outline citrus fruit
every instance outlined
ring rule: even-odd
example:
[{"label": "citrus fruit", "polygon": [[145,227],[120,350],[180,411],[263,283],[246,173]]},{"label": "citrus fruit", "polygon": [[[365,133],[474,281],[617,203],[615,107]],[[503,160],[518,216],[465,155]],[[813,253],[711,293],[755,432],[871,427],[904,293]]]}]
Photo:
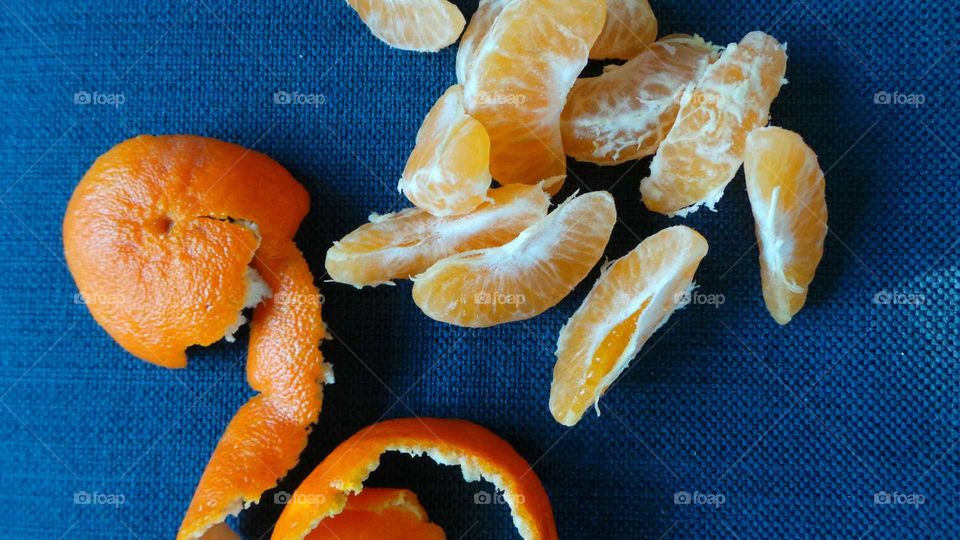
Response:
[{"label": "citrus fruit", "polygon": [[708,68],[696,87],[684,93],[677,120],[661,145],[650,166],[650,175],[640,183],[644,203],[651,210],[670,215],[685,215],[705,204],[712,209],[723,193],[724,188],[735,175],[743,160],[746,135],[755,128],[767,125],[770,105],[785,82],[786,47],[770,36],[761,32],[751,32],[738,44],[729,45],[718,60]]},{"label": "citrus fruit", "polygon": [[379,488],[367,488],[357,494],[349,497],[342,512],[321,522],[319,526],[306,536],[306,540],[444,540],[446,536],[440,527],[430,522],[426,512],[413,492],[403,489]]},{"label": "citrus fruit", "polygon": [[825,199],[825,180],[815,154],[804,142],[800,135],[782,128],[770,127],[754,130],[747,136],[745,162],[744,166],[747,189],[756,226],[756,235],[760,250],[760,260],[763,295],[768,311],[779,324],[787,324],[804,305],[810,285],[823,254],[824,242],[827,231],[827,209]]},{"label": "citrus fruit", "polygon": [[376,37],[390,46],[400,49],[421,52],[435,52],[452,44],[463,30],[466,21],[459,9],[448,0],[347,0],[348,4],[358,13],[361,19]]},{"label": "citrus fruit", "polygon": [[645,51],[623,65],[610,69],[600,76],[578,79],[568,97],[561,119],[561,128],[565,153],[575,159],[604,165],[612,165],[645,157],[654,153],[676,120],[681,96],[688,85],[696,83],[715,57],[714,47],[698,37],[677,35],[668,37],[649,45]]},{"label": "citrus fruit", "polygon": [[616,220],[616,210],[612,196],[606,192],[593,192],[569,200],[515,238],[502,246],[466,252],[441,260],[414,278],[413,299],[426,315],[438,321],[466,327],[484,327],[531,318],[542,313],[562,300],[584,279],[603,254]]},{"label": "citrus fruit", "polygon": [[417,135],[416,146],[407,163],[398,187],[415,206],[426,210],[437,217],[468,213],[487,200],[487,192],[490,187],[489,158],[490,142],[484,126],[464,112],[462,86],[454,85],[447,90],[430,111]]},{"label": "citrus fruit", "polygon": [[629,253],[606,268],[580,307],[561,330],[556,351],[557,360],[550,396],[549,408],[557,421],[568,426],[576,424],[590,406],[596,404],[600,397],[626,368],[652,334],[666,322],[674,311],[688,303],[695,271],[708,249],[707,241],[694,230],[684,226],[675,226],[661,231],[647,238]]},{"label": "citrus fruit", "polygon": [[542,179],[565,174],[566,166],[560,130],[560,115],[570,89],[587,62],[589,50],[602,28],[606,14],[604,0],[516,0],[506,4],[476,47],[473,58],[465,60],[464,94],[467,113],[482,123],[491,139],[490,170],[493,177],[501,183],[534,183]]},{"label": "citrus fruit", "polygon": [[207,466],[177,537],[197,538],[232,514],[255,502],[296,464],[311,425],[317,420],[322,399],[322,382],[332,382],[332,372],[317,349],[324,333],[318,294],[308,267],[292,239],[310,204],[307,193],[284,168],[264,155],[232,144],[195,136],[141,136],[120,143],[97,160],[79,183],[68,206],[62,230],[68,266],[95,319],[121,346],[139,358],[165,367],[184,367],[187,346],[209,344],[231,335],[244,320],[241,309],[255,305],[246,375],[257,394],[243,406],[229,424]]},{"label": "citrus fruit", "polygon": [[496,246],[507,243],[547,214],[550,198],[540,185],[512,185],[489,190],[489,200],[467,215],[436,217],[421,209],[409,209],[386,215],[372,215],[369,222],[347,235],[328,250],[326,257],[326,271],[334,281],[360,287],[389,283],[395,279],[405,279],[424,271],[439,260],[459,252]]},{"label": "citrus fruit", "polygon": [[466,73],[475,57],[477,48],[505,6],[516,0],[480,0],[479,4],[460,40],[456,60],[456,72],[458,82],[462,84],[466,81]]},{"label": "citrus fruit", "polygon": [[629,60],[646,50],[646,46],[656,40],[658,28],[657,20],[647,0],[607,0],[607,15],[605,25],[590,52],[590,59],[616,59]]},{"label": "citrus fruit", "polygon": [[509,504],[515,525],[523,538],[548,540],[558,538],[549,499],[539,479],[529,464],[505,441],[490,431],[475,424],[460,420],[424,418],[408,418],[384,421],[366,428],[344,441],[319,464],[295,491],[274,528],[273,539],[299,540],[344,510],[349,494],[363,493],[363,482],[379,465],[381,454],[391,451],[415,455],[427,455],[440,464],[460,466],[466,481],[488,480],[504,493],[504,500]]}]

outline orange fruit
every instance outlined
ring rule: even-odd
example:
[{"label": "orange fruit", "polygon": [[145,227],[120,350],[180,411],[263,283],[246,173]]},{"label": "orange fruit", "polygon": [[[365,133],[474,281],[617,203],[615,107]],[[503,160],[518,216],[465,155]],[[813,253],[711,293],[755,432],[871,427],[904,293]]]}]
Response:
[{"label": "orange fruit", "polygon": [[646,50],[646,46],[656,40],[658,28],[657,20],[647,0],[607,0],[607,15],[605,24],[601,33],[590,51],[590,58],[599,60],[608,59],[631,59]]},{"label": "orange fruit", "polygon": [[407,209],[396,213],[379,216],[372,215],[369,222],[347,235],[328,250],[326,257],[326,271],[334,281],[360,287],[390,283],[395,279],[405,279],[424,271],[439,260],[460,252],[497,246],[508,242],[546,215],[550,203],[549,196],[539,185],[513,185],[489,190],[489,200],[469,214],[446,217],[436,217],[421,209]]},{"label": "orange fruit", "polygon": [[466,81],[466,74],[476,55],[477,47],[489,31],[497,17],[506,5],[516,0],[480,0],[477,10],[473,15],[462,36],[459,43],[456,61],[456,72],[458,82],[462,84]]},{"label": "orange fruit", "polygon": [[502,184],[529,183],[564,174],[566,167],[560,130],[560,116],[568,93],[587,61],[590,48],[602,29],[606,14],[604,0],[516,0],[506,4],[475,48],[473,56],[461,62],[465,71],[464,92],[467,113],[483,123],[491,139],[490,172]]},{"label": "orange fruit", "polygon": [[426,512],[413,492],[403,489],[379,488],[366,488],[362,492],[348,497],[342,512],[321,522],[306,538],[312,540],[443,540],[447,537],[440,527],[430,522]]},{"label": "orange fruit", "polygon": [[751,32],[738,44],[729,44],[718,61],[709,67],[695,89],[689,90],[683,96],[677,120],[661,145],[650,166],[650,175],[641,182],[641,190],[644,203],[651,210],[670,215],[686,215],[705,203],[711,210],[723,194],[724,188],[735,175],[743,160],[746,136],[751,130],[767,125],[770,105],[785,82],[786,47],[770,36],[761,32]]},{"label": "orange fruit", "polygon": [[763,295],[768,311],[779,324],[787,324],[804,305],[810,285],[823,254],[824,242],[827,231],[827,209],[825,199],[825,180],[815,153],[806,145],[800,135],[782,128],[771,127],[753,130],[746,139],[745,173],[747,189],[756,225],[756,235],[760,250],[760,261]]},{"label": "orange fruit", "polygon": [[629,253],[606,268],[580,307],[561,330],[556,351],[557,360],[550,395],[549,409],[559,423],[569,426],[576,424],[590,406],[598,403],[600,397],[626,368],[652,334],[666,322],[674,311],[688,303],[695,271],[708,250],[707,242],[699,233],[685,226],[673,226],[648,237]]},{"label": "orange fruit", "polygon": [[487,192],[490,187],[489,158],[490,142],[486,131],[480,123],[464,112],[462,85],[454,85],[447,90],[430,111],[417,135],[416,146],[407,163],[398,187],[415,206],[440,217],[468,213],[487,200]]},{"label": "orange fruit", "polygon": [[645,157],[654,153],[676,120],[681,96],[688,85],[696,83],[715,57],[714,47],[698,37],[677,35],[667,37],[648,46],[646,50],[622,66],[610,68],[601,76],[578,79],[570,93],[561,117],[561,129],[565,152],[576,159],[603,165],[612,165]]},{"label": "orange fruit", "polygon": [[490,431],[475,424],[460,420],[424,418],[406,418],[386,421],[367,427],[343,442],[318,465],[295,491],[274,528],[273,539],[300,540],[331,518],[341,513],[347,504],[349,494],[363,493],[363,481],[378,467],[382,453],[393,451],[416,455],[426,454],[439,463],[461,466],[466,481],[488,480],[504,493],[504,500],[509,504],[515,525],[523,538],[548,540],[558,538],[550,501],[539,479],[529,464],[505,441]]},{"label": "orange fruit", "polygon": [[485,327],[532,318],[560,302],[584,279],[603,254],[616,220],[616,210],[612,196],[606,192],[593,192],[569,200],[557,207],[554,211],[511,241],[501,246],[461,253],[439,261],[414,279],[413,296],[415,302],[426,315],[438,321],[466,327]]},{"label": "orange fruit", "polygon": [[177,537],[198,538],[229,515],[256,501],[296,464],[311,425],[317,420],[322,400],[322,382],[333,377],[318,348],[324,334],[318,294],[308,267],[292,239],[309,206],[308,194],[283,167],[262,154],[232,144],[196,136],[140,136],[120,143],[97,160],[79,183],[68,206],[62,232],[68,266],[96,321],[123,347],[138,358],[167,367],[184,367],[187,346],[209,344],[231,334],[244,320],[241,309],[255,305],[246,375],[257,394],[240,409],[227,428],[207,466]]},{"label": "orange fruit", "polygon": [[376,38],[395,48],[419,52],[435,52],[452,44],[464,29],[465,20],[459,9],[448,0],[346,0],[357,13]]}]

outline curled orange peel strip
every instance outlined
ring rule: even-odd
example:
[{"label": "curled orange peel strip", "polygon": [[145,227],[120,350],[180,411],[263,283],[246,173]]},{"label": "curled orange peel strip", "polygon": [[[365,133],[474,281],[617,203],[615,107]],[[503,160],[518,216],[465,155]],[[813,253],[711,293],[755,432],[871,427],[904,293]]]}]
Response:
[{"label": "curled orange peel strip", "polygon": [[363,493],[363,482],[378,467],[382,453],[394,451],[415,455],[427,455],[440,464],[461,466],[466,481],[487,480],[504,493],[504,499],[510,506],[515,526],[524,539],[550,540],[558,538],[550,501],[539,479],[529,465],[507,442],[483,427],[461,420],[411,418],[385,421],[365,428],[339,445],[304,481],[294,493],[275,526],[272,538],[276,540],[293,540],[311,538],[309,534],[348,507],[348,495]]},{"label": "curled orange peel strip", "polygon": [[[122,347],[135,356],[163,367],[185,367],[187,346],[208,345],[231,335],[244,320],[241,311],[256,304],[250,335],[247,375],[251,387],[258,392],[233,417],[210,459],[179,532],[179,539],[199,538],[227,517],[254,503],[296,464],[322,404],[322,383],[332,381],[331,367],[324,363],[318,347],[324,335],[319,296],[307,264],[291,239],[309,208],[308,193],[282,166],[260,153],[214,139],[183,135],[154,137],[140,136],[120,143],[98,159],[79,183],[69,203],[63,227],[65,252],[69,268],[94,318]],[[210,532],[220,535],[224,526]]]}]

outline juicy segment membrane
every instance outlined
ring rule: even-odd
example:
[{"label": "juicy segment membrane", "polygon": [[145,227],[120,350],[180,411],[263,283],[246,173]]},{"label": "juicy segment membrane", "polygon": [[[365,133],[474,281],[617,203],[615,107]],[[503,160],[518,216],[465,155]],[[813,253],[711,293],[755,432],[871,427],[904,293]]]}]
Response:
[{"label": "juicy segment membrane", "polygon": [[648,46],[646,50],[625,64],[596,77],[578,79],[570,93],[561,117],[561,127],[565,153],[578,160],[604,165],[613,165],[642,158],[654,153],[674,124],[680,107],[680,100],[686,88],[699,80],[707,68],[716,58],[716,48],[697,36],[676,35],[666,37]]},{"label": "juicy segment membrane", "polygon": [[729,45],[718,60],[708,68],[698,84],[684,93],[677,120],[661,145],[650,166],[650,176],[641,181],[642,200],[649,210],[669,215],[685,215],[705,204],[712,210],[743,162],[746,136],[751,130],[767,125],[770,106],[785,82],[786,47],[770,36],[761,32],[751,32],[738,44]]},{"label": "juicy segment membrane", "polygon": [[505,3],[469,58],[467,51],[462,62],[466,111],[484,125],[491,139],[491,174],[501,184],[537,182],[541,179],[565,174],[566,166],[560,129],[560,115],[570,89],[587,62],[589,50],[601,31],[606,15],[605,2],[601,0],[516,0]]},{"label": "juicy segment membrane", "polygon": [[779,324],[787,324],[803,306],[823,253],[824,240],[827,232],[827,209],[825,199],[825,179],[814,152],[804,142],[800,135],[780,128],[772,127],[755,130],[749,134],[746,141],[745,173],[747,190],[756,226],[756,235],[760,250],[760,260],[763,294],[767,309]]},{"label": "juicy segment membrane", "polygon": [[550,203],[549,196],[543,189],[563,180],[558,178],[545,181],[538,185],[512,185],[490,190],[488,194],[490,201],[482,204],[471,213],[458,216],[436,217],[421,209],[409,209],[381,216],[373,215],[368,223],[355,230],[333,245],[327,253],[325,266],[328,273],[334,281],[360,287],[384,284],[421,273],[440,260],[460,252],[497,246],[507,243],[546,215]]},{"label": "juicy segment membrane", "polygon": [[373,34],[382,41],[395,48],[419,52],[436,52],[452,44],[463,30],[465,23],[463,15],[455,5],[446,0],[346,0]]},{"label": "juicy segment membrane", "polygon": [[425,455],[441,464],[461,467],[464,478],[468,482],[487,480],[504,493],[504,499],[509,505],[515,526],[523,539],[556,540],[557,533],[550,501],[535,471],[507,442],[488,430],[466,421],[429,418],[408,418],[380,422],[362,430],[343,442],[317,466],[295,491],[275,526],[272,538],[279,540],[300,540],[328,519],[341,513],[348,503],[348,494],[362,494],[367,477],[379,467],[382,453],[393,451],[418,456]]},{"label": "juicy segment membrane", "polygon": [[416,146],[407,163],[398,187],[414,205],[440,217],[468,213],[487,200],[487,192],[490,187],[489,158],[490,144],[489,137],[481,124],[464,112],[462,85],[454,85],[449,88],[431,109],[417,135]]},{"label": "juicy segment membrane", "polygon": [[609,240],[616,218],[616,211],[612,196],[606,192],[592,192],[569,200],[507,244],[497,247],[466,252],[442,260],[414,278],[413,299],[426,315],[438,321],[465,327],[485,327],[532,318],[560,302],[583,280],[600,259]]},{"label": "juicy segment membrane", "polygon": [[471,68],[478,47],[489,31],[497,17],[506,5],[517,0],[480,0],[477,11],[473,15],[462,36],[459,45],[456,60],[456,72],[458,82],[463,85],[466,81],[466,74]]},{"label": "juicy segment membrane", "polygon": [[646,46],[656,40],[658,28],[658,22],[647,0],[607,0],[607,16],[603,30],[590,51],[590,58],[599,60],[612,59],[629,60],[646,50]]},{"label": "juicy segment membrane", "polygon": [[557,361],[555,366],[549,405],[551,413],[559,423],[569,426],[576,424],[591,405],[596,406],[601,396],[625,369],[651,335],[667,321],[673,312],[688,303],[695,271],[708,250],[707,242],[699,233],[685,226],[674,226],[648,237],[629,253],[606,268],[580,307],[561,330],[556,351]]}]

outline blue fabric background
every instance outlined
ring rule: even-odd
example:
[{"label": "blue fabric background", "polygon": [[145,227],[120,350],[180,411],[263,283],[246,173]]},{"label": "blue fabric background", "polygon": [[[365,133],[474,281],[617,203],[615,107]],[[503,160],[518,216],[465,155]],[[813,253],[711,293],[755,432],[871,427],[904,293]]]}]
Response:
[{"label": "blue fabric background", "polygon": [[[382,417],[421,416],[462,417],[486,425],[505,437],[533,464],[551,496],[562,538],[957,538],[960,534],[960,362],[958,355],[958,124],[960,8],[953,2],[654,0],[663,33],[696,32],[723,45],[759,28],[789,43],[788,84],[773,107],[773,123],[798,131],[819,154],[826,177],[831,230],[806,309],[785,329],[774,324],[762,305],[753,224],[740,174],[714,213],[702,211],[683,221],[705,234],[712,248],[696,276],[703,293],[725,295],[722,306],[694,305],[675,315],[601,404],[603,414],[568,430],[552,421],[547,408],[555,338],[599,272],[556,308],[533,320],[485,330],[465,330],[432,322],[413,306],[409,283],[360,291],[327,282],[324,315],[337,339],[322,346],[337,375],[303,462],[281,485],[290,492],[339,440]],[[244,379],[245,332],[239,343],[192,351],[189,369],[169,372],[135,360],[113,343],[88,314],[63,263],[60,226],[67,199],[92,160],[118,142],[139,133],[197,133],[265,151],[309,188],[314,205],[297,238],[319,279],[327,246],[377,212],[405,207],[395,185],[425,112],[454,78],[455,47],[430,56],[392,50],[374,39],[344,2],[200,1],[151,2],[0,0],[0,275],[0,523],[3,538],[172,538],[206,462],[228,419],[251,394]],[[491,485],[462,483],[458,471],[423,460],[388,455],[370,484],[412,487],[450,538],[515,538],[505,506],[474,504],[474,496]],[[607,254],[614,259],[673,221],[643,210],[637,191],[648,161],[608,169],[574,163],[565,191],[609,189],[616,197],[620,220]],[[244,513],[238,525],[247,538],[262,538],[280,512],[269,493],[265,503]],[[278,106],[271,99],[277,90],[325,95],[321,106]],[[920,107],[875,104],[875,92],[923,95]],[[123,95],[120,106],[74,104],[76,92]],[[123,495],[122,506],[74,504],[79,492]],[[722,505],[674,504],[680,492],[722,495]],[[883,293],[913,295],[920,303],[876,303]],[[919,504],[875,504],[881,491]],[[458,2],[469,15],[476,0]]]}]

